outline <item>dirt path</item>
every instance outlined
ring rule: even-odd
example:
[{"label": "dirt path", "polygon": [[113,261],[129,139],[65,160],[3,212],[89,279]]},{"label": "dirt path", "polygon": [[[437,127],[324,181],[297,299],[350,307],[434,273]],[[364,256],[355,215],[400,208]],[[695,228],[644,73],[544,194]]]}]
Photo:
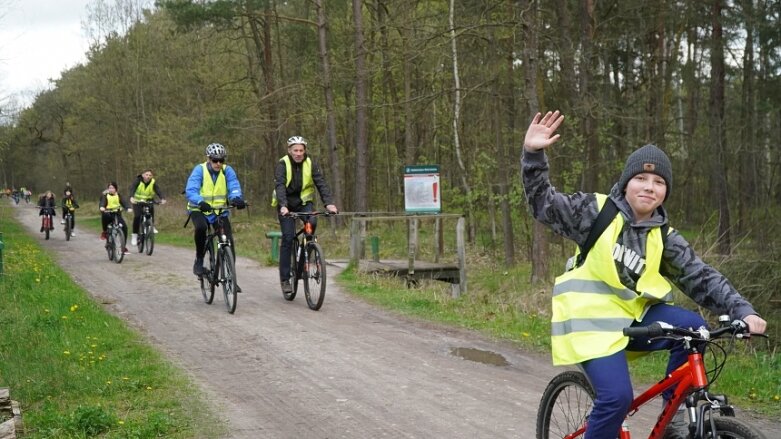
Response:
[{"label": "dirt path", "polygon": [[[36,209],[18,209],[18,217],[61,262],[78,284],[137,329],[174,362],[189,373],[215,403],[227,421],[231,438],[533,438],[538,401],[548,380],[560,370],[552,368],[549,358],[529,355],[505,343],[495,342],[473,333],[415,321],[393,315],[345,295],[334,281],[330,281],[324,307],[316,313],[308,309],[302,295],[292,302],[285,301],[279,291],[277,270],[240,257],[236,264],[242,289],[235,315],[229,315],[219,294],[212,305],[204,304],[192,271],[193,250],[157,245],[152,257],[132,252],[120,265],[108,261],[97,234],[77,228],[78,236],[66,242],[59,222],[50,240],[44,242]],[[510,365],[500,366],[466,360],[452,353],[459,348],[470,348],[502,355]],[[758,420],[769,437],[781,437],[781,424]],[[651,418],[640,418],[643,425]]]}]

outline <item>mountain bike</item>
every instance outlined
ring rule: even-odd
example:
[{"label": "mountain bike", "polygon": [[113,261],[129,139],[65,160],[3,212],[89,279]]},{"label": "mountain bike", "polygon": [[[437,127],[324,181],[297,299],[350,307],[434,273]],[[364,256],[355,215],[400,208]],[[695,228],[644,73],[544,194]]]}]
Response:
[{"label": "mountain bike", "polygon": [[322,248],[317,241],[317,237],[313,232],[313,227],[309,219],[316,216],[329,216],[334,214],[327,212],[290,212],[288,215],[302,222],[302,227],[298,230],[292,243],[291,256],[291,275],[290,280],[292,287],[292,292],[283,292],[284,298],[289,301],[294,300],[298,289],[298,279],[303,280],[304,290],[308,307],[313,310],[319,310],[322,306],[326,291],[326,262]]},{"label": "mountain bike", "polygon": [[66,241],[68,241],[71,239],[72,233],[73,211],[69,209],[65,209],[66,211],[65,215],[63,219],[64,223],[64,230]]},{"label": "mountain bike", "polygon": [[53,216],[53,212],[51,208],[43,208],[43,214],[41,219],[42,223],[41,227],[45,237],[45,240],[49,240],[51,230],[53,230],[53,222],[52,220]]},{"label": "mountain bike", "polygon": [[137,241],[138,252],[143,253],[146,249],[146,254],[151,256],[154,250],[154,219],[152,215],[152,206],[156,204],[160,204],[159,202],[152,200],[150,201],[136,201],[136,204],[141,207],[141,219],[138,232]]},{"label": "mountain bike", "polygon": [[233,314],[236,308],[237,300],[237,283],[234,254],[230,241],[224,231],[224,217],[220,214],[231,207],[213,208],[217,217],[215,223],[209,225],[207,233],[205,261],[209,264],[203,275],[198,276],[204,301],[209,305],[213,302],[216,286],[222,285],[226,306],[229,313]]},{"label": "mountain bike", "polygon": [[[708,389],[719,376],[736,339],[748,338],[752,335],[744,321],[738,320],[730,322],[728,316],[720,316],[721,327],[711,331],[704,328],[694,331],[660,322],[656,322],[644,327],[623,328],[624,335],[631,337],[648,337],[652,340],[669,339],[681,343],[688,352],[688,361],[634,399],[630,407],[628,417],[633,415],[647,402],[662,395],[666,389],[674,389],[671,400],[666,405],[650,433],[648,439],[661,439],[679,407],[684,403],[688,417],[689,439],[722,438],[764,439],[764,435],[746,422],[736,419],[734,408],[729,404],[725,395],[711,394]],[[587,429],[588,418],[592,408],[595,392],[584,373],[577,371],[566,371],[554,377],[545,390],[538,409],[536,431],[537,439],[565,438],[569,439],[582,437]],[[632,439],[625,424],[617,434],[620,439]],[[715,365],[710,369],[706,369],[704,358],[709,352]],[[721,338],[727,341],[728,349],[716,340]]]},{"label": "mountain bike", "polygon": [[105,210],[112,215],[112,221],[107,225],[106,238],[106,242],[105,246],[109,260],[112,261],[112,260],[118,264],[122,262],[124,257],[124,251],[126,242],[126,238],[119,220],[121,210]]}]

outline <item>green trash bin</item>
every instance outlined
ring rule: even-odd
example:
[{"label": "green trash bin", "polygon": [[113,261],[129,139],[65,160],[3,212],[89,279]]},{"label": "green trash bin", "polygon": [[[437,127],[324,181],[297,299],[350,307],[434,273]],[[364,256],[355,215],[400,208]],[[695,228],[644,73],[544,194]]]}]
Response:
[{"label": "green trash bin", "polygon": [[265,233],[266,238],[271,239],[271,258],[273,262],[279,262],[279,243],[281,239],[282,235],[281,231],[269,231]]}]

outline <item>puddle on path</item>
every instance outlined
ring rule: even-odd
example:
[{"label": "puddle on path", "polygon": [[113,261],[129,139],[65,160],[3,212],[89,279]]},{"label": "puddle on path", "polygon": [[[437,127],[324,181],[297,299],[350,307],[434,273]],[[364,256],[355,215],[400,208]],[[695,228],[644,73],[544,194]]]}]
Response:
[{"label": "puddle on path", "polygon": [[496,366],[508,366],[509,362],[502,355],[489,351],[472,348],[456,347],[458,348],[451,348],[451,354],[462,358],[468,360]]}]

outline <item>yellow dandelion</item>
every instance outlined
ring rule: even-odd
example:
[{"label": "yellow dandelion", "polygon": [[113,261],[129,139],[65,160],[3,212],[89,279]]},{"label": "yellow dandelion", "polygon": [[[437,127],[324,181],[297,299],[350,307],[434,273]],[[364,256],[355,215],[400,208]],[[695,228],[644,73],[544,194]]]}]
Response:
[{"label": "yellow dandelion", "polygon": [[60,317],[64,320],[67,320],[68,318],[68,317],[64,315]]},{"label": "yellow dandelion", "polygon": [[125,422],[122,420],[118,420],[118,425],[124,425]]},{"label": "yellow dandelion", "polygon": [[146,389],[147,390],[152,390],[152,387],[151,386],[147,386]]},{"label": "yellow dandelion", "polygon": [[126,381],[130,379],[127,377],[122,377],[122,379]]},{"label": "yellow dandelion", "polygon": [[71,352],[69,350],[65,350],[64,352],[63,350],[63,354],[67,356],[67,355],[71,355]]},{"label": "yellow dandelion", "polygon": [[78,305],[74,305],[76,304],[73,305],[69,308],[71,312],[75,312],[78,308]]},{"label": "yellow dandelion", "polygon": [[781,400],[781,396],[777,395],[774,395],[773,400],[775,401],[777,401]]},{"label": "yellow dandelion", "polygon": [[522,332],[522,336],[525,337],[529,337],[530,335],[530,333],[526,332]]},{"label": "yellow dandelion", "polygon": [[91,348],[95,348],[98,346],[95,344],[91,344],[90,346]]},{"label": "yellow dandelion", "polygon": [[109,380],[107,381],[106,382],[107,385],[111,385],[112,383],[113,382]]}]

